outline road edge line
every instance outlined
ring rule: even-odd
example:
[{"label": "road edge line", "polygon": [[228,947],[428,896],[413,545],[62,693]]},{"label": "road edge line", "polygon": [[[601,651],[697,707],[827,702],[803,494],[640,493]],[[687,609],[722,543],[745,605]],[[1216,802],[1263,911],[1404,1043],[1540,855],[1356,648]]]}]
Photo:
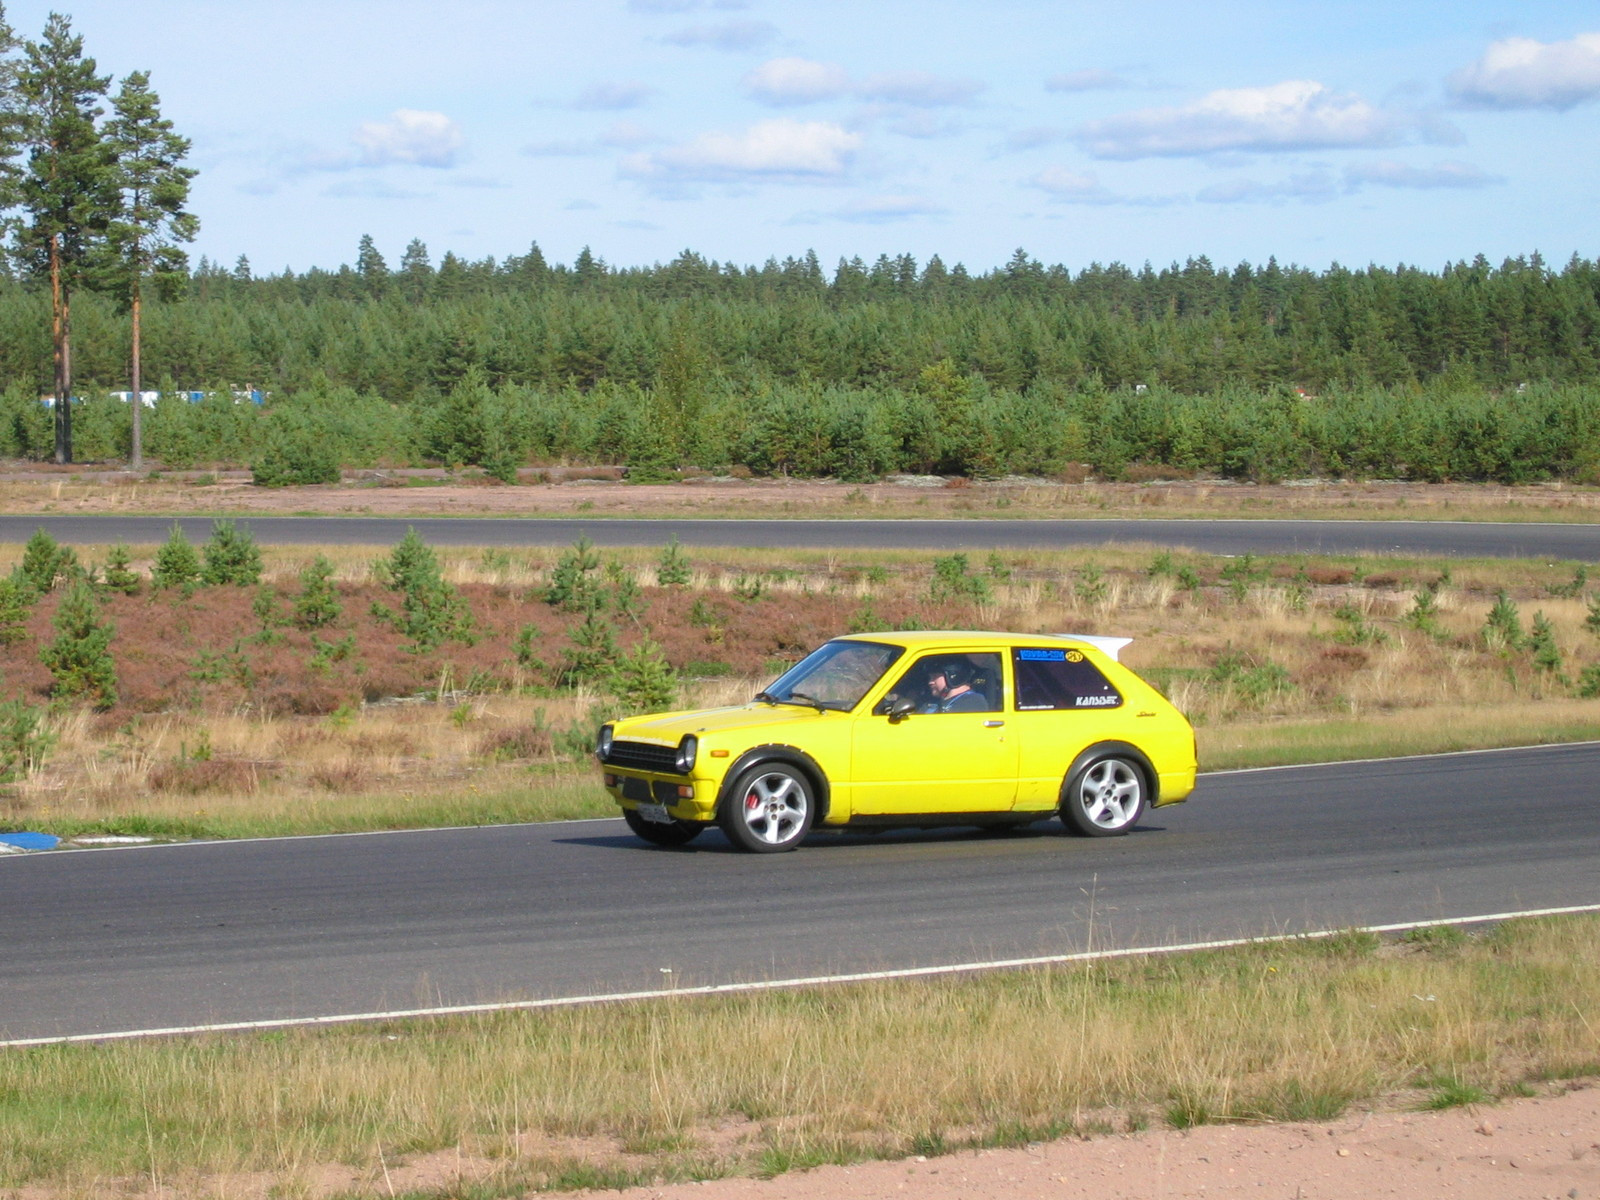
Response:
[{"label": "road edge line", "polygon": [[1423,928],[1483,924],[1515,919],[1600,913],[1599,903],[1413,921],[1143,947],[1130,947],[1052,955],[771,980],[719,984],[416,1009],[260,1020],[5,1040],[0,1040],[0,1049],[228,1033],[323,1027],[386,1021],[592,1006],[643,1000],[726,995],[996,971],[1325,939],[1353,932],[1381,934],[1405,932]]}]

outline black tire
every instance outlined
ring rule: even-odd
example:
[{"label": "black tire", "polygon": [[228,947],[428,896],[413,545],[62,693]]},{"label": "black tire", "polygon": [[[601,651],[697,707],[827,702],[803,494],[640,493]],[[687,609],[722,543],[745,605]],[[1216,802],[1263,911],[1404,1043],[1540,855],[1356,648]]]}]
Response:
[{"label": "black tire", "polygon": [[673,818],[669,823],[659,823],[646,820],[634,809],[623,809],[623,817],[632,832],[644,840],[654,845],[666,847],[679,847],[687,844],[699,835],[706,827],[704,823]]},{"label": "black tire", "polygon": [[751,852],[768,853],[792,850],[802,841],[812,826],[816,808],[813,784],[807,775],[798,768],[783,762],[771,761],[754,765],[742,772],[726,795],[718,817],[719,826],[735,848]]},{"label": "black tire", "polygon": [[1146,808],[1149,786],[1145,769],[1134,757],[1114,751],[1108,751],[1089,757],[1072,772],[1063,789],[1059,812],[1063,825],[1070,831],[1089,838],[1124,835],[1134,827]]}]

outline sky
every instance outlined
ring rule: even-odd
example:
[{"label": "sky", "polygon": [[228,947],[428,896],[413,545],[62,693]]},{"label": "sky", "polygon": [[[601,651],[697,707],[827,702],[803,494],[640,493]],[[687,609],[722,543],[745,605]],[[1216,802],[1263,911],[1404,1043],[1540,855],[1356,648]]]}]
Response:
[{"label": "sky", "polygon": [[[471,260],[521,254],[536,240],[550,261],[571,262],[583,246],[618,268],[669,261],[684,250],[743,265],[815,251],[829,270],[840,257],[911,254],[983,271],[1004,263],[1018,247],[1048,264],[1215,262],[1439,266],[1483,252],[1492,261],[1539,251],[1553,264],[1600,253],[1600,6],[1568,0],[1233,0],[1226,4],[1165,0],[509,0],[136,0],[56,0],[105,74],[147,70],[198,171],[190,203],[203,225],[191,252],[231,266],[244,254],[257,274],[350,264],[365,234],[394,267],[411,239]],[[4,11],[20,36],[38,38],[53,5],[12,0]]]}]

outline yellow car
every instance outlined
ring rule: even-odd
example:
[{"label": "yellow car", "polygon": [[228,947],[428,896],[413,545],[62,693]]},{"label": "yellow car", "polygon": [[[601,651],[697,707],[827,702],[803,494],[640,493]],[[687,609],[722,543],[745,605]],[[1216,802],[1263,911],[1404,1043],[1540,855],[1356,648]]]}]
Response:
[{"label": "yellow car", "polygon": [[682,846],[715,822],[735,847],[760,853],[794,849],[812,828],[855,829],[905,826],[1026,824],[1056,814],[1070,831],[1089,836],[1125,834],[1146,809],[1186,800],[1196,783],[1196,745],[1191,725],[1165,698],[1116,659],[1130,638],[922,631],[849,635],[825,643],[745,705],[633,717],[602,726],[595,746],[605,785],[634,833],[654,845]]}]

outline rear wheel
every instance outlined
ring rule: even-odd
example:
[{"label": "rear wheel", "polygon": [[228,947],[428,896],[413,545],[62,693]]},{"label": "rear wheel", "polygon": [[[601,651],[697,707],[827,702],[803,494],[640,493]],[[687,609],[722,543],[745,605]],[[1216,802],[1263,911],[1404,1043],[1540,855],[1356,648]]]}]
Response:
[{"label": "rear wheel", "polygon": [[799,769],[782,762],[768,762],[751,767],[741,774],[728,794],[719,816],[719,826],[736,847],[747,851],[768,853],[794,849],[811,828],[815,810],[812,783]]},{"label": "rear wheel", "polygon": [[1112,752],[1096,756],[1081,765],[1066,782],[1060,808],[1061,819],[1068,829],[1085,836],[1098,837],[1125,834],[1134,826],[1143,812],[1146,801],[1145,776],[1140,765],[1128,757]]},{"label": "rear wheel", "polygon": [[706,824],[674,818],[666,823],[649,821],[632,809],[624,809],[622,815],[630,830],[645,841],[658,846],[675,847],[686,845],[704,830]]}]

